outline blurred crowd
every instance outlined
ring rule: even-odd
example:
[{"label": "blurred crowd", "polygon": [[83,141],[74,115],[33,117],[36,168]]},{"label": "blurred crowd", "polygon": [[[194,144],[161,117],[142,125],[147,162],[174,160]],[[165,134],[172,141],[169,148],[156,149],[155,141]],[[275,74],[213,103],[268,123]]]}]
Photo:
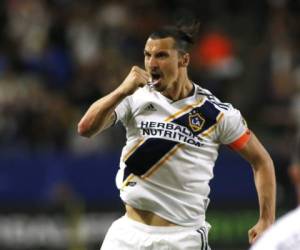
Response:
[{"label": "blurred crowd", "polygon": [[[246,1],[232,0],[188,1],[170,0],[166,1],[152,0],[135,1],[127,0],[120,1],[106,0],[8,0],[0,2],[0,146],[2,150],[22,149],[31,151],[46,150],[61,150],[79,153],[118,148],[123,141],[119,138],[124,132],[119,126],[89,141],[78,137],[76,130],[77,122],[91,103],[118,86],[133,65],[143,65],[143,47],[149,33],[162,25],[173,24],[178,20],[197,18],[201,23],[199,35],[193,50],[190,74],[196,83],[209,89],[221,99],[232,103],[242,111],[250,126],[260,137],[272,155],[279,172],[279,180],[285,188],[288,187],[285,168],[289,165],[295,136],[300,129],[300,4],[298,0],[263,0]],[[287,191],[279,189],[279,194]]]}]

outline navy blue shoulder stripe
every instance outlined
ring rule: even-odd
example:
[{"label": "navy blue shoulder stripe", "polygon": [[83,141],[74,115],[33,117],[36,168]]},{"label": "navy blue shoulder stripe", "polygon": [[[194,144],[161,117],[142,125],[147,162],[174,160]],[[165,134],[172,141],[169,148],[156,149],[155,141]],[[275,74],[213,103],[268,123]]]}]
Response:
[{"label": "navy blue shoulder stripe", "polygon": [[221,111],[214,106],[211,102],[207,101],[206,101],[200,106],[195,108],[188,113],[172,121],[172,122],[188,128],[195,135],[197,135],[204,132],[217,123],[217,119]]},{"label": "navy blue shoulder stripe", "polygon": [[[124,181],[131,173],[138,176],[142,176],[154,165],[170,151],[178,142],[162,138],[148,138],[141,146],[137,148],[135,152],[131,155],[128,158],[125,162],[126,166],[124,174]],[[188,113],[184,114],[178,118],[174,119],[172,122],[187,128],[191,131],[193,135],[197,135],[207,130],[216,124],[218,115],[222,112],[214,106],[210,101],[205,101],[202,105],[193,109]]]}]

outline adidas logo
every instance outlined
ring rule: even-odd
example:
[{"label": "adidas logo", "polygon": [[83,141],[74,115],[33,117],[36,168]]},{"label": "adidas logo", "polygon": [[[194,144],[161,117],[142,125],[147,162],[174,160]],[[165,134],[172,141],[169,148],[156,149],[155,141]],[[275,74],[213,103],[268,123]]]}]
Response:
[{"label": "adidas logo", "polygon": [[154,106],[153,104],[150,104],[145,107],[144,111],[157,111],[157,110]]}]

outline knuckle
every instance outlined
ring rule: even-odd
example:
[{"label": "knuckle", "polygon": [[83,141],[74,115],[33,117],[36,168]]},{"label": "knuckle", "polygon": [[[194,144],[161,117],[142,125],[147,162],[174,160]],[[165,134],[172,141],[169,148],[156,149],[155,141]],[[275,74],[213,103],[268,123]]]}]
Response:
[{"label": "knuckle", "polygon": [[132,71],[137,71],[138,69],[138,68],[135,64],[132,68]]}]

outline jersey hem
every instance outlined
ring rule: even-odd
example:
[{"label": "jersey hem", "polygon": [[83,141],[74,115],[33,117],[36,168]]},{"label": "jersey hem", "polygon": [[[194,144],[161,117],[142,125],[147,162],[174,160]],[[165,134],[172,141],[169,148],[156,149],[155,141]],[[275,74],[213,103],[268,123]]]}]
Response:
[{"label": "jersey hem", "polygon": [[126,201],[121,197],[124,203],[125,203],[137,209],[141,209],[142,210],[151,212],[179,226],[191,228],[197,229],[202,226],[205,225],[205,215],[200,215],[200,218],[196,221],[198,222],[184,223],[183,223],[179,221],[174,220],[174,219],[167,216],[157,211],[154,211],[138,205],[135,202],[134,204],[131,202]]}]

